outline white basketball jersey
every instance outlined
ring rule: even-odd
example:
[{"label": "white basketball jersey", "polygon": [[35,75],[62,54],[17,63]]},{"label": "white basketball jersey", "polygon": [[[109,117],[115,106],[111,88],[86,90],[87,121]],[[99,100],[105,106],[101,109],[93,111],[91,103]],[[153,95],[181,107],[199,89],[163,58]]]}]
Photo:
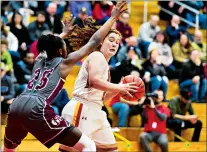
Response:
[{"label": "white basketball jersey", "polygon": [[[90,75],[88,72],[88,66],[90,57],[91,58],[93,58],[93,53],[101,53],[104,59],[105,59],[104,55],[100,52],[94,52],[90,54],[84,62],[80,70],[77,78],[75,84],[73,94],[73,98],[77,98],[75,99],[80,101],[79,102],[92,105],[99,106],[103,106],[103,101],[104,91],[103,91],[90,87],[89,83],[89,79]],[[107,60],[106,63],[107,67],[108,68],[104,68],[105,66],[99,68],[103,68],[104,71],[103,70],[102,80],[108,81],[110,77],[109,72],[109,68]]]}]

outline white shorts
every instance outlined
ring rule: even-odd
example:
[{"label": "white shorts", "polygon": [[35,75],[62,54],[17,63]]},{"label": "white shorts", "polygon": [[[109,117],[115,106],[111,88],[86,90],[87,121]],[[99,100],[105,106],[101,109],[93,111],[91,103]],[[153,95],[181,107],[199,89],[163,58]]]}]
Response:
[{"label": "white shorts", "polygon": [[107,119],[106,113],[99,108],[89,107],[89,106],[73,100],[70,100],[64,108],[62,112],[62,116],[69,122],[79,129],[79,130],[90,138],[96,143],[97,149],[101,149],[109,151],[117,150],[116,141],[113,134],[111,127]]}]

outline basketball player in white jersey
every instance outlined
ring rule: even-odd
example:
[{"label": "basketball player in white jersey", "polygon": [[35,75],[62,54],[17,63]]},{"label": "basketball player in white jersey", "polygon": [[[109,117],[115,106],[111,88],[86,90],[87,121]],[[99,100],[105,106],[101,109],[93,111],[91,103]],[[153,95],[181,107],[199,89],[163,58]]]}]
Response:
[{"label": "basketball player in white jersey", "polygon": [[[131,92],[133,93],[137,91],[137,86],[134,85],[137,83],[119,84],[114,84],[109,82],[110,80],[109,66],[108,63],[111,57],[116,54],[119,44],[121,40],[121,34],[116,30],[110,30],[108,34],[104,40],[99,48],[99,50],[92,53],[87,57],[82,66],[77,77],[72,98],[62,111],[62,115],[66,120],[70,122],[88,136],[96,143],[97,151],[116,151],[118,150],[114,136],[110,125],[107,119],[105,112],[101,110],[103,105],[103,101],[106,101],[113,97],[118,93],[127,94],[131,96]],[[61,145],[59,150],[65,151],[69,150],[67,146]],[[116,18],[112,17],[108,20],[114,20],[118,19],[118,16],[114,17]]]}]

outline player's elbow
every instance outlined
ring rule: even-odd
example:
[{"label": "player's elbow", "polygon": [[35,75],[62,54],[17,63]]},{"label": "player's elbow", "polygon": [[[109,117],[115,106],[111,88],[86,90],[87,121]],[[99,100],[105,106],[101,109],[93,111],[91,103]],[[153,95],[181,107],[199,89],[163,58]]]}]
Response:
[{"label": "player's elbow", "polygon": [[90,87],[101,90],[103,89],[103,84],[102,86],[100,78],[94,77],[90,79],[90,84],[89,82]]},{"label": "player's elbow", "polygon": [[95,48],[99,46],[101,42],[101,40],[100,36],[96,35],[93,35],[90,40],[89,42],[93,48]]},{"label": "player's elbow", "polygon": [[89,85],[90,83],[90,87],[96,88],[98,85],[100,80],[98,79],[99,78],[93,77],[88,81],[90,81]]}]

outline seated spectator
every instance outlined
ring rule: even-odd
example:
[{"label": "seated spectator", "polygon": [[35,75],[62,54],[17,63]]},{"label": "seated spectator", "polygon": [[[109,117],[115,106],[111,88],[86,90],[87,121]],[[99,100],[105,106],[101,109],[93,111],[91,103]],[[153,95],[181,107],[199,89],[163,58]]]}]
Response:
[{"label": "seated spectator", "polygon": [[128,52],[128,60],[131,60],[131,64],[138,68],[139,72],[140,72],[139,76],[141,76],[142,70],[143,69],[141,63],[142,65],[142,60],[140,58],[137,54],[135,48],[136,47],[130,46],[128,48],[127,54]]},{"label": "seated spectator", "polygon": [[160,54],[161,62],[164,66],[166,71],[167,71],[167,74],[168,78],[173,78],[174,76],[175,67],[172,65],[173,59],[172,52],[170,46],[168,44],[168,39],[167,34],[163,31],[159,31],[161,32],[158,32],[155,38],[155,39],[150,45],[148,49],[148,51],[154,49],[154,48],[158,49]]},{"label": "seated spectator", "polygon": [[92,9],[91,2],[89,1],[70,1],[69,5],[71,14],[73,14],[73,16],[77,17],[79,16],[79,12],[80,12],[82,8],[86,8],[86,11],[88,16],[92,16]]},{"label": "seated spectator", "polygon": [[144,132],[140,135],[140,142],[144,152],[151,152],[150,144],[152,141],[156,143],[160,146],[162,152],[168,152],[168,138],[166,134],[166,122],[168,117],[170,117],[170,110],[162,104],[164,98],[163,96],[163,92],[158,90],[154,92],[158,95],[158,98],[157,98],[153,100],[151,97],[142,99],[144,102],[142,115],[143,115],[144,128]]},{"label": "seated spectator", "polygon": [[30,7],[28,8],[32,10],[34,15],[36,15],[36,13],[38,9],[39,5],[38,7],[38,2],[36,1],[28,1],[24,2],[24,6],[25,5],[28,7]]},{"label": "seated spectator", "polygon": [[87,11],[85,7],[83,7],[80,11],[78,15],[79,16],[75,18],[74,25],[76,25],[76,23],[79,27],[84,28],[84,21],[87,17]]},{"label": "seated spectator", "polygon": [[131,26],[129,24],[130,14],[128,12],[124,12],[124,14],[123,12],[119,18],[119,20],[116,24],[116,28],[122,35],[122,43],[126,44],[126,38],[131,37],[133,35]]},{"label": "seated spectator", "polygon": [[202,12],[205,14],[207,14],[207,1],[204,1],[204,6],[203,4]]},{"label": "seated spectator", "polygon": [[29,81],[32,75],[32,71],[34,63],[34,54],[28,51],[24,52],[23,51],[22,56],[23,60],[19,61],[15,67],[15,68],[14,72],[17,80],[17,82],[19,85],[17,90],[17,94],[20,94],[21,93],[26,89],[28,81]]},{"label": "seated spectator", "polygon": [[130,47],[134,47],[137,55],[138,55],[141,60],[142,56],[137,44],[137,41],[136,37],[132,36],[126,39],[126,45],[123,45],[120,49],[117,54],[117,58],[118,62],[122,62],[123,60],[127,60],[128,55],[127,52],[128,48]]},{"label": "seated spectator", "polygon": [[1,62],[2,62],[4,63],[6,67],[5,71],[8,75],[12,75],[11,74],[13,70],[13,64],[11,56],[9,52],[8,51],[8,41],[6,39],[2,39],[1,42]]},{"label": "seated spectator", "polygon": [[179,41],[178,41],[172,46],[172,50],[173,58],[174,58],[173,65],[177,68],[175,69],[180,70],[182,68],[183,64],[184,63],[188,61],[189,60],[189,56],[193,48],[192,49],[192,45],[191,42],[186,34],[182,34]]},{"label": "seated spectator", "polygon": [[143,76],[144,71],[143,70],[141,63],[142,63],[141,56],[138,48],[136,44],[137,44],[136,38],[134,37],[130,37],[127,41],[127,45],[122,47],[119,51],[117,56],[118,60],[114,66],[110,63],[111,68],[112,67],[110,71],[111,73],[111,79],[114,83],[118,83],[121,79],[122,76],[124,76],[128,75],[133,71],[137,73],[137,76]]},{"label": "seated spectator", "polygon": [[116,67],[112,67],[110,70],[111,76],[111,82],[115,83],[119,83],[122,77],[125,76],[130,75],[132,72],[137,74],[138,75],[142,75],[140,71],[137,67],[132,64],[131,60],[123,60],[122,62],[118,62],[115,66]]},{"label": "seated spectator", "polygon": [[9,1],[1,1],[1,19],[6,25],[8,22],[7,18],[9,10],[9,8],[8,10],[9,6]]},{"label": "seated spectator", "polygon": [[11,11],[12,12],[8,15],[13,14],[13,12],[18,11],[21,15],[22,13],[23,19],[23,24],[26,26],[28,26],[30,18],[30,16],[35,14],[36,13],[32,10],[35,10],[38,6],[36,5],[38,5],[37,1],[28,1],[30,2],[26,1],[10,1],[9,4]]},{"label": "seated spectator", "polygon": [[27,29],[23,24],[22,20],[22,16],[19,12],[15,12],[12,17],[11,22],[12,23],[8,24],[10,26],[10,30],[17,38],[19,42],[18,51],[22,52],[20,51],[24,49],[22,48],[26,45],[29,45],[31,41],[29,37],[29,34]]},{"label": "seated spectator", "polygon": [[111,106],[113,113],[119,114],[118,115],[118,126],[116,127],[126,127],[128,126],[127,121],[129,116],[130,116],[134,115],[139,114],[135,112],[137,111],[139,110],[134,109],[139,107],[134,107],[140,103],[136,102],[128,101],[122,98],[120,94],[118,94],[111,100],[110,105]]},{"label": "seated spectator", "polygon": [[14,98],[15,94],[14,85],[12,81],[11,76],[10,78],[7,74],[6,76],[6,66],[2,61],[1,63],[1,109],[2,113],[7,113],[8,111],[8,109]]},{"label": "seated spectator", "polygon": [[206,44],[203,40],[203,36],[201,31],[200,30],[196,30],[194,36],[194,42],[192,44],[193,49],[197,50],[201,52],[201,60],[206,63],[207,63],[207,54],[206,56],[207,52],[206,53],[207,48]]},{"label": "seated spectator", "polygon": [[187,32],[186,28],[180,25],[180,20],[179,16],[175,15],[173,15],[171,21],[170,25],[167,26],[166,31],[166,32],[168,36],[170,41],[169,44],[171,46],[177,41],[180,39],[181,35],[181,34],[186,33],[187,33]]},{"label": "seated spectator", "polygon": [[[167,127],[173,130],[174,130],[175,134],[181,136],[181,133],[182,129],[193,128],[195,128],[192,139],[192,141],[194,141],[198,142],[200,137],[200,133],[202,128],[202,123],[194,113],[191,102],[189,101],[190,97],[188,90],[180,90],[180,95],[179,97],[175,97],[169,101],[168,107],[170,108],[172,115],[172,117],[171,118],[167,120]],[[175,141],[180,141],[180,139],[175,136]],[[186,115],[186,112],[189,112],[190,115]]]},{"label": "seated spectator", "polygon": [[111,15],[111,11],[112,11],[114,5],[113,4],[111,1],[105,0],[107,1],[102,1],[98,3],[95,3],[95,4],[92,14],[93,18],[96,20],[96,24],[98,25],[102,25],[108,20]]},{"label": "seated spectator", "polygon": [[18,40],[16,36],[6,27],[2,19],[1,20],[1,38],[5,38],[4,39],[6,38],[8,42],[8,49],[11,51],[17,51],[18,49]]},{"label": "seated spectator", "polygon": [[[198,1],[182,1],[182,3],[186,4],[188,6],[193,7],[191,8],[198,10],[196,11],[200,11],[203,8],[204,4],[205,3],[201,0],[196,0]],[[200,24],[202,29],[207,29],[207,15],[205,14],[199,13],[199,26]],[[194,12],[187,10],[186,13],[186,19],[191,22],[195,23],[196,21],[196,14]],[[187,28],[188,28],[192,25],[187,24]]]},{"label": "seated spectator", "polygon": [[158,50],[156,49],[152,49],[154,50],[151,50],[149,55],[149,59],[146,60],[142,65],[145,72],[145,73],[143,78],[147,86],[148,86],[149,83],[149,88],[147,89],[146,90],[150,92],[154,92],[155,90],[162,89],[162,90],[164,93],[164,99],[165,101],[168,87],[168,77],[167,79],[166,74],[167,74],[164,67],[161,63],[160,55]]},{"label": "seated spectator", "polygon": [[[64,13],[66,6],[66,1],[53,1],[53,4],[54,2],[57,6],[57,9],[56,14],[58,17],[58,18],[62,19],[62,17]],[[52,1],[46,1],[44,2],[45,4],[46,9],[51,2]]]},{"label": "seated spectator", "polygon": [[53,101],[52,100],[51,104],[56,114],[61,116],[61,113],[64,107],[69,101],[68,95],[65,89],[63,88]]},{"label": "seated spectator", "polygon": [[60,34],[62,31],[63,25],[60,18],[56,15],[57,9],[57,4],[53,2],[49,3],[49,4],[47,8],[46,17],[46,19],[45,24],[46,22],[49,27],[49,29],[52,33],[56,34]]},{"label": "seated spectator", "polygon": [[33,22],[29,24],[28,29],[30,38],[32,41],[33,42],[38,39],[41,35],[43,31],[48,30],[49,30],[49,28],[46,22],[45,21],[45,13],[43,12],[37,12],[37,19]]},{"label": "seated spectator", "polygon": [[200,100],[198,101],[204,102],[204,98],[206,93],[206,84],[207,86],[206,80],[204,76],[204,68],[203,64],[200,59],[200,52],[196,50],[192,51],[192,52],[190,56],[190,60],[184,64],[182,69],[179,81],[180,89],[189,89],[189,90],[192,95],[191,100],[192,102],[196,101]]},{"label": "seated spectator", "polygon": [[170,46],[168,44],[168,39],[166,33],[163,31],[161,31],[157,33],[155,37],[155,39],[152,43],[151,42],[149,47],[148,50],[149,51],[155,48],[158,49],[161,57],[161,63],[167,67],[172,64],[173,60],[172,52]]},{"label": "seated spectator", "polygon": [[[38,5],[37,1],[24,1],[22,2],[22,6],[20,6],[20,8],[15,11],[18,11],[21,15],[22,13],[23,19],[23,24],[27,27],[31,21],[30,22],[30,18],[32,15],[36,16],[36,11],[38,7]],[[13,6],[16,5],[14,2]]]},{"label": "seated spectator", "polygon": [[147,58],[148,56],[148,48],[150,44],[153,40],[158,32],[160,31],[160,27],[158,26],[159,18],[157,15],[153,15],[150,17],[150,21],[142,24],[139,30],[138,40],[139,46],[139,47],[142,52],[143,57]]}]

